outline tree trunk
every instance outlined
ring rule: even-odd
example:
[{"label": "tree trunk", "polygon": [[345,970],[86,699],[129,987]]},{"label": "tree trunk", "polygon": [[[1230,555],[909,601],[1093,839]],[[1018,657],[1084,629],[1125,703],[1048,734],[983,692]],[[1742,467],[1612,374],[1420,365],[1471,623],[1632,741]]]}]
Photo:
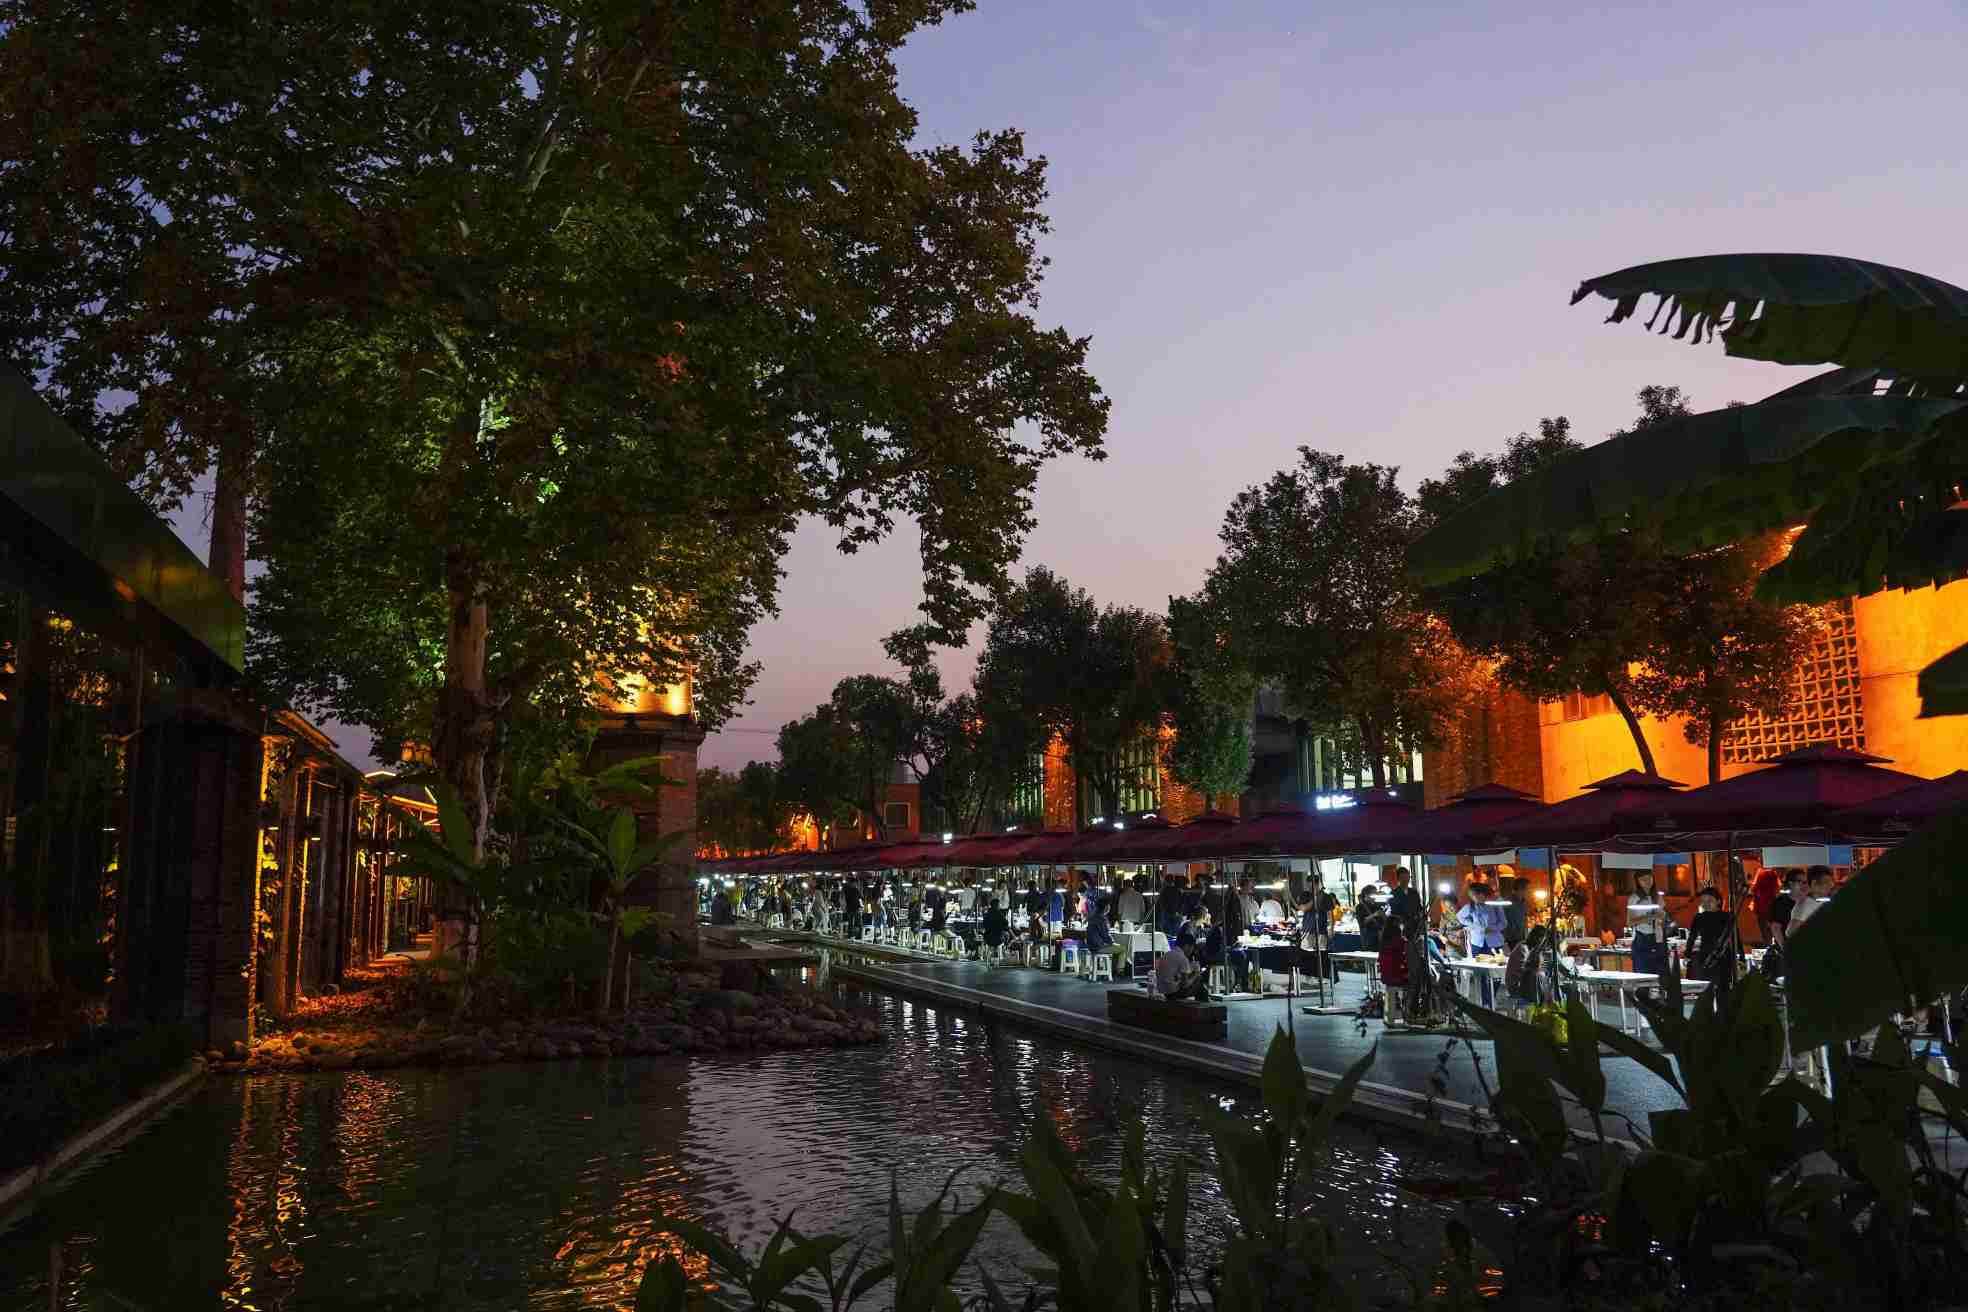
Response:
[{"label": "tree trunk", "polygon": [[245,571],[247,551],[247,489],[250,479],[250,455],[247,438],[233,435],[222,442],[216,464],[208,561],[211,571],[222,580],[235,600],[244,603]]},{"label": "tree trunk", "polygon": [[1381,746],[1381,738],[1377,727],[1366,716],[1358,716],[1355,722],[1361,738],[1362,749],[1367,757],[1374,787],[1378,790],[1387,786],[1385,754]]},{"label": "tree trunk", "polygon": [[1722,753],[1722,742],[1727,726],[1727,718],[1720,707],[1712,707],[1709,712],[1707,730],[1707,748],[1708,782],[1715,783],[1721,779]]},{"label": "tree trunk", "polygon": [[1639,755],[1644,773],[1651,776],[1658,776],[1658,771],[1651,750],[1645,739],[1639,720],[1624,694],[1616,684],[1609,681],[1607,685],[1607,695],[1626,723]]},{"label": "tree trunk", "polygon": [[614,979],[616,971],[616,956],[619,949],[620,923],[620,911],[610,904],[610,929],[605,970],[600,984],[597,1020],[605,1020],[611,1009]]},{"label": "tree trunk", "polygon": [[[469,836],[474,861],[483,857],[493,804],[487,790],[486,756],[493,740],[493,721],[486,683],[489,606],[472,564],[459,552],[448,553],[446,568],[448,611],[445,684],[440,693],[432,752],[437,771],[455,789],[471,829]],[[466,890],[447,887],[433,935],[432,955],[441,957],[455,946],[467,962],[472,958],[475,918],[465,904]]]}]

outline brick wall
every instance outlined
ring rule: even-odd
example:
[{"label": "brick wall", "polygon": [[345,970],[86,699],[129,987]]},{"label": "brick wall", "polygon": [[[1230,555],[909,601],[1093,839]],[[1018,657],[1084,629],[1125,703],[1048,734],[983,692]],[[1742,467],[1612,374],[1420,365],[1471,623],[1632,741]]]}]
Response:
[{"label": "brick wall", "polygon": [[1544,797],[1543,765],[1538,705],[1532,698],[1500,687],[1464,717],[1442,746],[1424,752],[1423,773],[1424,805],[1437,807],[1458,793],[1485,783],[1498,783]]}]

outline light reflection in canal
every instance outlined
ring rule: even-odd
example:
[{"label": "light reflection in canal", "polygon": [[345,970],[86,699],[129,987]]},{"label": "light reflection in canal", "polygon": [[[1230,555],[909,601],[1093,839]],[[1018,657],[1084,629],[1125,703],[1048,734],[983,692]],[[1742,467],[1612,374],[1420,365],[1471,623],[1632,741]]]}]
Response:
[{"label": "light reflection in canal", "polygon": [[[664,1214],[710,1221],[754,1248],[789,1211],[801,1228],[881,1241],[891,1170],[907,1207],[920,1207],[960,1165],[971,1188],[1017,1177],[1016,1157],[1033,1116],[1041,1111],[1097,1175],[1112,1176],[1128,1117],[1143,1117],[1151,1158],[1185,1154],[1193,1167],[1192,1242],[1207,1252],[1229,1217],[1215,1186],[1202,1112],[1213,1101],[1249,1106],[1249,1095],[909,1000],[870,995],[893,1037],[883,1046],[685,1060],[641,1059],[209,1080],[177,1109],[52,1196],[39,1211],[0,1235],[0,1307],[293,1309],[404,1306],[435,1299],[447,1308],[627,1308],[644,1263],[673,1251],[701,1278],[705,1264],[659,1231]],[[1309,1206],[1340,1222],[1362,1247],[1390,1243],[1396,1151],[1412,1167],[1419,1145],[1349,1127],[1309,1192]],[[1010,1227],[994,1221],[978,1254],[1007,1270],[1030,1256]],[[1429,1210],[1409,1200],[1404,1208],[1410,1241]]]}]

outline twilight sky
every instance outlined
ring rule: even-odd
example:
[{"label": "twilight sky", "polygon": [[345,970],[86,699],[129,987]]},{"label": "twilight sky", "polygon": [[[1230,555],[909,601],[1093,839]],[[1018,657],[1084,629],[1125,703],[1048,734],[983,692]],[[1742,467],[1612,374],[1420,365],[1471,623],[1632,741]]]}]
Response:
[{"label": "twilight sky", "polygon": [[[1630,420],[1639,386],[1678,382],[1701,409],[1760,396],[1804,375],[1602,324],[1604,301],[1566,305],[1580,279],[1650,260],[1724,251],[1797,250],[1862,256],[1968,285],[1962,123],[1968,123],[1968,86],[1961,74],[1968,5],[1954,0],[1891,0],[1886,5],[1659,3],[1611,13],[1576,5],[1049,2],[982,0],[978,10],[917,38],[902,58],[903,92],[921,111],[924,141],[960,143],[978,128],[1016,125],[1051,163],[1053,235],[1041,319],[1093,337],[1091,369],[1114,401],[1106,462],[1069,461],[1045,469],[1025,561],[1050,565],[1103,601],[1157,608],[1201,583],[1231,496],[1289,463],[1299,443],[1399,466],[1410,487],[1466,448],[1491,450],[1544,415],[1565,414],[1588,442]],[[879,638],[910,620],[919,587],[912,539],[842,558],[821,529],[806,529],[786,562],[781,617],[754,630],[752,650],[765,667],[748,708],[704,747],[703,762],[729,767],[775,756],[772,732],[825,697],[841,676],[886,669]],[[953,687],[973,669],[968,651],[943,662]]]},{"label": "twilight sky", "polygon": [[[1093,337],[1091,368],[1113,401],[1107,461],[1054,463],[1042,475],[1026,562],[1048,564],[1103,601],[1157,608],[1201,583],[1230,497],[1290,462],[1299,443],[1399,466],[1409,487],[1468,447],[1488,451],[1545,415],[1568,414],[1579,437],[1592,441],[1630,419],[1640,385],[1676,382],[1703,408],[1759,397],[1803,375],[1601,323],[1604,303],[1565,304],[1580,279],[1649,260],[1723,251],[1798,250],[1862,256],[1968,285],[1962,124],[1968,123],[1968,0],[1763,5],[1669,0],[1644,6],[1371,4],[980,0],[979,9],[919,36],[902,56],[903,93],[921,111],[923,142],[964,143],[977,129],[1016,126],[1051,164],[1053,234],[1041,319]],[[730,767],[776,755],[772,735],[851,674],[886,669],[880,637],[912,620],[920,587],[913,535],[843,558],[820,527],[806,527],[786,561],[780,616],[753,631],[753,653],[765,666],[748,708],[704,746],[703,762]],[[953,691],[970,676],[971,654],[954,652],[943,664]],[[180,530],[203,550],[202,506],[179,517]],[[345,748],[360,758],[367,734],[344,733]]]}]

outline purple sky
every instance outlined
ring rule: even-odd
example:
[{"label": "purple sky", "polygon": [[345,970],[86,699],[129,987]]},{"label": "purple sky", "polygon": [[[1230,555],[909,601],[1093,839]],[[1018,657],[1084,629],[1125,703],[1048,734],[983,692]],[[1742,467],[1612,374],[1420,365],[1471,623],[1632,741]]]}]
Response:
[{"label": "purple sky", "polygon": [[[1640,385],[1680,383],[1700,408],[1756,398],[1804,375],[1602,324],[1604,302],[1566,307],[1580,279],[1649,260],[1723,251],[1798,250],[1862,256],[1968,285],[1961,127],[1968,115],[1960,58],[1968,11],[1959,0],[1748,6],[1672,2],[1602,14],[1594,6],[1058,3],[1054,0],[981,0],[979,9],[918,37],[902,56],[902,91],[921,111],[924,142],[962,143],[978,129],[1016,126],[1051,164],[1053,222],[1041,319],[1093,337],[1091,368],[1113,401],[1107,461],[1055,463],[1042,476],[1026,562],[1050,565],[1103,601],[1157,608],[1201,583],[1230,497],[1290,462],[1299,443],[1400,466],[1410,487],[1466,448],[1490,450],[1543,415],[1566,414],[1587,441],[1629,421]],[[851,674],[885,669],[880,637],[912,620],[920,584],[912,534],[848,558],[809,525],[787,558],[780,616],[753,631],[753,655],[765,664],[750,705],[703,749],[707,765],[775,756],[772,734]],[[944,661],[953,687],[970,676],[969,653]]]}]

